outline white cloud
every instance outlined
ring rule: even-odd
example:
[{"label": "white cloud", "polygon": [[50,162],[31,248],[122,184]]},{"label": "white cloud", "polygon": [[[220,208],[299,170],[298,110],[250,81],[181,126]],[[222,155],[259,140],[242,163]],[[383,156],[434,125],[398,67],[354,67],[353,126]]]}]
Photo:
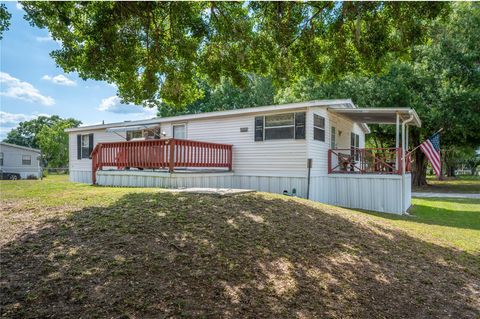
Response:
[{"label": "white cloud", "polygon": [[18,114],[1,111],[0,112],[0,139],[1,139],[5,138],[8,132],[12,129],[16,127],[17,127],[20,122],[28,121],[43,115],[44,116],[51,116],[47,114],[30,114],[32,115],[17,113]]},{"label": "white cloud", "polygon": [[21,122],[26,121],[33,119],[38,116],[35,115],[19,114],[10,113],[2,111],[0,111],[0,126],[3,128],[12,128],[16,126]]},{"label": "white cloud", "polygon": [[112,113],[121,114],[140,114],[153,117],[156,116],[156,110],[153,108],[145,108],[140,106],[129,104],[125,104],[121,103],[121,99],[117,96],[112,96],[101,100],[98,110]]},{"label": "white cloud", "polygon": [[16,4],[16,8],[19,10],[23,10],[23,5],[19,2],[17,0]]},{"label": "white cloud", "polygon": [[50,34],[47,36],[38,36],[35,38],[38,42],[42,42],[53,41],[53,39],[51,35]]},{"label": "white cloud", "polygon": [[46,106],[50,106],[55,104],[54,98],[47,96],[43,95],[31,84],[27,82],[22,81],[14,77],[9,74],[4,72],[0,72],[0,81],[2,90],[0,93],[0,95],[23,100],[34,103],[39,103]]},{"label": "white cloud", "polygon": [[44,75],[41,79],[49,81],[55,84],[66,86],[75,86],[76,84],[76,82],[61,74],[52,77],[48,75]]},{"label": "white cloud", "polygon": [[51,42],[49,41],[55,42],[61,46],[62,45],[62,41],[53,39],[53,38],[50,32],[47,36],[39,36],[35,37],[36,41],[41,42]]}]

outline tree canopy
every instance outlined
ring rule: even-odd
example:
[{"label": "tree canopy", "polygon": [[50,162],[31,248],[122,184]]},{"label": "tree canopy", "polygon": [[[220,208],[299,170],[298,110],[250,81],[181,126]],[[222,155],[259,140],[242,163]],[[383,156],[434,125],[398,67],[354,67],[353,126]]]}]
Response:
[{"label": "tree canopy", "polygon": [[[478,148],[480,144],[480,73],[479,65],[480,57],[480,5],[476,3],[458,3],[453,6],[453,10],[447,18],[434,21],[430,29],[428,43],[416,46],[412,50],[413,61],[409,62],[394,61],[384,71],[374,76],[350,75],[340,80],[329,83],[319,82],[311,77],[302,77],[295,84],[277,93],[277,101],[282,102],[328,98],[352,98],[355,103],[362,107],[410,107],[415,109],[422,120],[422,129],[412,129],[412,144],[417,145],[441,128],[443,128],[441,143],[443,149],[450,152],[461,147]],[[395,129],[391,126],[374,126],[372,128],[372,142],[385,142],[386,146],[394,144]],[[425,180],[425,158],[419,150],[416,154],[416,162],[418,171],[416,184],[423,184]],[[446,167],[452,161],[445,161]]]},{"label": "tree canopy", "polygon": [[427,41],[426,30],[429,21],[447,11],[449,5],[438,2],[337,2],[333,1],[313,2],[105,2],[22,2],[27,18],[32,24],[49,30],[53,38],[62,42],[62,47],[52,53],[52,57],[66,72],[77,71],[82,78],[108,81],[117,85],[119,96],[126,102],[147,105],[162,102],[180,109],[204,96],[204,88],[198,84],[204,81],[214,86],[226,78],[238,87],[247,87],[250,74],[271,76],[276,86],[283,87],[300,75],[311,75],[324,80],[330,80],[352,72],[368,74],[379,72],[387,62],[400,58],[408,58],[412,46]]},{"label": "tree canopy", "polygon": [[0,4],[0,41],[3,37],[3,33],[9,29],[10,23],[11,14],[7,11],[5,4]]}]

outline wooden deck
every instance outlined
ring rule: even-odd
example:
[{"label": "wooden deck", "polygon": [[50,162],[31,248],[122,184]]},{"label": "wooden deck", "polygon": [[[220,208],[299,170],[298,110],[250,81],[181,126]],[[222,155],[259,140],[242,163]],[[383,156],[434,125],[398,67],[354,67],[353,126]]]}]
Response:
[{"label": "wooden deck", "polygon": [[91,154],[92,162],[92,180],[95,185],[96,181],[96,172],[105,168],[115,168],[118,170],[128,170],[132,168],[139,170],[149,169],[150,170],[161,170],[171,172],[194,168],[205,169],[222,168],[231,172],[232,166],[232,145],[177,139],[165,139],[163,140],[156,140],[134,141],[103,143],[97,144]]}]

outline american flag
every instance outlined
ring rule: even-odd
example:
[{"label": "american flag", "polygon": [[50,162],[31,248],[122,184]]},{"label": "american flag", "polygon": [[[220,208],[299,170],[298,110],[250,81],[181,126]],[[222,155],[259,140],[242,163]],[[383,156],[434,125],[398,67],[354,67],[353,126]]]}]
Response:
[{"label": "american flag", "polygon": [[421,150],[422,150],[430,161],[436,175],[439,176],[441,175],[441,171],[440,148],[440,133],[438,132],[432,136],[420,145]]}]

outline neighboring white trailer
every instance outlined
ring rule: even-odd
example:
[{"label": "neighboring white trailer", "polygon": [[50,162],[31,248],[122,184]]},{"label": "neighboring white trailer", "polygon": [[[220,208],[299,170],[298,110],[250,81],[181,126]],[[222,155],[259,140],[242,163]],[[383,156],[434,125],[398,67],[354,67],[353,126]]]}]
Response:
[{"label": "neighboring white trailer", "polygon": [[3,142],[0,142],[0,169],[5,173],[15,173],[20,174],[21,178],[25,179],[31,176],[35,176],[35,178],[40,178],[42,173],[41,162],[41,150],[26,147]]}]

